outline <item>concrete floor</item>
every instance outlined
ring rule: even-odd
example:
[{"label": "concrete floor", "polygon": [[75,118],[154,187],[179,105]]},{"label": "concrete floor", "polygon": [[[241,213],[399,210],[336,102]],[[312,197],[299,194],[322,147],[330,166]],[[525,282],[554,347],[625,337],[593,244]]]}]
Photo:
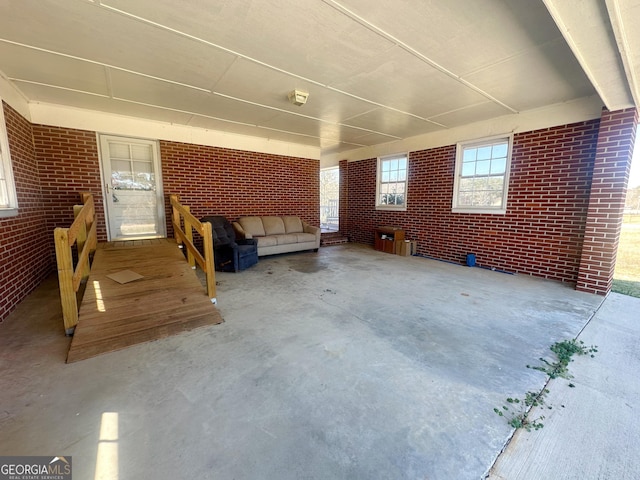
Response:
[{"label": "concrete floor", "polygon": [[638,414],[640,355],[640,299],[612,293],[579,337],[587,345],[598,345],[598,351],[594,358],[576,357],[569,369],[574,378],[569,380],[558,378],[549,383],[548,403],[554,408],[546,411],[545,428],[534,432],[518,431],[492,471],[489,480],[530,480],[551,479],[574,480],[596,479],[609,480],[637,480],[640,476],[640,418]]},{"label": "concrete floor", "polygon": [[[543,387],[546,376],[525,366],[546,354],[551,343],[577,336],[600,306],[603,298],[575,291],[570,286],[525,276],[516,276],[415,257],[398,257],[353,244],[323,248],[317,253],[301,253],[262,258],[257,266],[240,273],[218,273],[218,301],[225,323],[68,365],[63,363],[70,339],[64,338],[55,277],[44,283],[0,327],[0,455],[72,455],[75,479],[366,479],[484,479],[514,431],[492,411],[508,397]],[[639,310],[640,300],[628,308]]]}]

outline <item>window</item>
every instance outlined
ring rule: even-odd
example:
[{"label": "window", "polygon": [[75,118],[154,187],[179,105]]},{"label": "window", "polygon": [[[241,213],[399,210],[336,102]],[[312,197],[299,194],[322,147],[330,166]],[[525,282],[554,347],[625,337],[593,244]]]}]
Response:
[{"label": "window", "polygon": [[388,210],[406,210],[407,201],[408,169],[408,158],[407,154],[397,154],[378,158],[377,181],[377,189],[376,208]]},{"label": "window", "polygon": [[456,163],[452,211],[462,213],[487,213],[502,214],[506,213],[507,195],[512,143],[512,136],[509,136],[457,144]]},{"label": "window", "polygon": [[17,215],[17,197],[13,178],[9,148],[4,115],[1,98],[0,100],[0,218],[5,217],[13,216]]}]

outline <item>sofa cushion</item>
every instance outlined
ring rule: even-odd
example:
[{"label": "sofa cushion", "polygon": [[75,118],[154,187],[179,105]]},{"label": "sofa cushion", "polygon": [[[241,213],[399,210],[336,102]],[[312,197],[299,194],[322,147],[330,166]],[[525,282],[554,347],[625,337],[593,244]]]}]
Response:
[{"label": "sofa cushion", "polygon": [[253,236],[264,236],[265,232],[262,221],[261,217],[255,216],[249,216],[245,217],[241,217],[238,221],[244,231]]},{"label": "sofa cushion", "polygon": [[266,235],[277,235],[285,233],[285,227],[283,221],[281,217],[273,216],[262,216],[262,223],[264,226],[264,230]]},{"label": "sofa cushion", "polygon": [[309,233],[297,233],[296,236],[296,243],[313,242],[315,242],[316,238],[316,235]]},{"label": "sofa cushion", "polygon": [[286,233],[301,233],[304,231],[302,221],[299,217],[295,216],[284,216],[283,219],[284,224]]},{"label": "sofa cushion", "polygon": [[298,243],[298,234],[292,233],[294,234],[284,234],[278,235],[276,236],[278,245],[282,245],[289,244]]},{"label": "sofa cushion", "polygon": [[258,243],[258,247],[267,247],[279,245],[278,244],[277,236],[262,236],[257,238]]}]

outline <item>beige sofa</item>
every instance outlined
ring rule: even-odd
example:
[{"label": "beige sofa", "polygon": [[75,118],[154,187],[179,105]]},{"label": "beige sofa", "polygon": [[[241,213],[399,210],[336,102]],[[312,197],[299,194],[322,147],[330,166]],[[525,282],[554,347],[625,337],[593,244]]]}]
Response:
[{"label": "beige sofa", "polygon": [[241,239],[256,239],[258,247],[258,256],[277,254],[312,249],[317,251],[320,245],[321,232],[319,227],[311,226],[296,216],[245,216],[232,223],[237,237]]}]

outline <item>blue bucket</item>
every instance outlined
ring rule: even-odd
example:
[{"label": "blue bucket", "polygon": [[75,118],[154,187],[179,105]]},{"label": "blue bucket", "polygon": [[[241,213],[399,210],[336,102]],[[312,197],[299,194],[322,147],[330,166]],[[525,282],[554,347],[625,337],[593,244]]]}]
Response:
[{"label": "blue bucket", "polygon": [[475,254],[470,253],[466,255],[466,265],[469,267],[474,267],[476,264],[476,258]]}]

